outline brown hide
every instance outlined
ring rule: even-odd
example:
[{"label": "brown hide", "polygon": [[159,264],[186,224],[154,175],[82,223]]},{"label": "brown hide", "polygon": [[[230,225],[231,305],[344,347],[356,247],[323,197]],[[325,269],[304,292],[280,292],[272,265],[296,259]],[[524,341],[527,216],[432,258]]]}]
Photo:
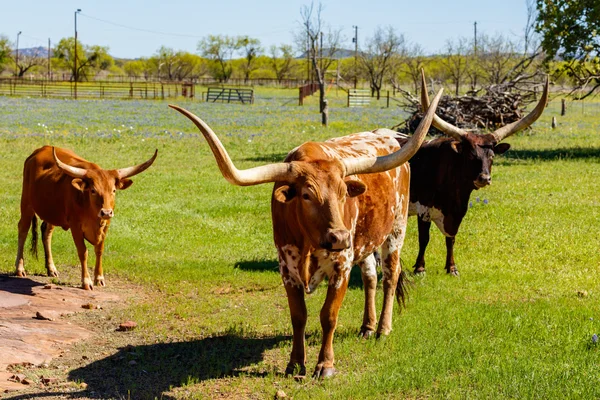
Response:
[{"label": "brown hide", "polygon": [[[45,146],[34,151],[26,160],[24,164],[21,204],[21,218],[19,222],[19,243],[16,262],[16,275],[25,276],[23,249],[29,226],[32,225],[32,248],[36,242],[36,215],[42,220],[42,237],[44,245],[46,268],[50,276],[59,276],[52,258],[50,245],[52,233],[55,226],[71,231],[82,266],[82,286],[86,289],[92,289],[93,285],[87,271],[87,252],[84,239],[93,244],[96,257],[95,280],[94,284],[104,286],[104,280],[101,261],[105,238],[114,212],[116,191],[126,189],[133,183],[127,176],[132,176],[143,171],[153,163],[157,153],[144,164],[119,170],[104,170],[97,165],[87,161],[69,150]],[[53,155],[53,148],[58,160],[64,166],[59,166]],[[72,173],[79,174],[75,178]]]}]

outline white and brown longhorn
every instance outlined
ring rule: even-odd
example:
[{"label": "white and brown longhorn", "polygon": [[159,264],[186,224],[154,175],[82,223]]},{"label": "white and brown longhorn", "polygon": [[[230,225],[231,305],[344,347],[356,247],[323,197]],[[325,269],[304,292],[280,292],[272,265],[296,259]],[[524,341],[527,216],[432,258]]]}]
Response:
[{"label": "white and brown longhorn", "polygon": [[[237,170],[217,137],[207,124],[190,112],[176,106],[171,106],[194,122],[208,142],[223,176],[230,182],[237,185],[252,185],[270,182],[275,182],[271,201],[274,238],[279,258],[280,271],[287,295],[293,327],[293,346],[286,373],[291,374],[298,368],[301,376],[306,374],[305,329],[307,318],[305,294],[313,292],[326,275],[329,281],[326,299],[320,315],[323,333],[322,344],[314,374],[317,378],[334,374],[334,355],[332,343],[339,310],[348,286],[349,273],[353,264],[360,265],[365,289],[365,310],[361,334],[367,338],[377,329],[377,335],[387,335],[391,330],[392,311],[395,292],[400,302],[404,299],[401,279],[400,254],[406,230],[410,174],[407,162],[419,148],[431,123],[436,105],[441,95],[440,91],[413,137],[400,148],[398,133],[383,129],[351,135],[318,143],[308,142],[291,151],[283,162],[244,170]],[[384,300],[378,326],[375,311],[376,265],[373,251],[383,246],[383,274]]]},{"label": "white and brown longhorn", "polygon": [[[414,268],[415,273],[425,272],[425,262],[424,255],[429,239],[429,230],[432,221],[446,237],[447,258],[445,268],[448,273],[458,275],[453,252],[455,238],[461,222],[467,211],[471,193],[490,184],[493,159],[496,154],[504,154],[511,146],[501,141],[528,127],[540,117],[544,110],[548,100],[548,89],[549,83],[547,78],[541,99],[533,110],[523,118],[487,134],[479,135],[459,128],[434,115],[432,125],[447,135],[424,143],[417,153],[410,161],[412,172],[410,192],[410,215],[418,215],[419,251]],[[422,72],[422,85],[421,104],[424,111],[428,110],[429,104],[424,74]]]}]

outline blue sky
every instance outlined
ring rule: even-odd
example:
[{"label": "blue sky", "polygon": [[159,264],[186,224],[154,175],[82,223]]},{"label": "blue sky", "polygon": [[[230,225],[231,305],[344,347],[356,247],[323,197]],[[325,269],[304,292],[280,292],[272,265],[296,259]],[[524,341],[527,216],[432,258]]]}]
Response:
[{"label": "blue sky", "polygon": [[[310,1],[288,0],[260,0],[250,1],[228,0],[120,0],[85,1],[65,0],[55,1],[41,0],[13,1],[3,0],[0,9],[0,35],[6,35],[14,44],[18,31],[22,32],[19,39],[19,48],[46,46],[49,37],[53,45],[62,38],[74,35],[74,11],[79,8],[83,10],[77,19],[79,39],[85,44],[108,46],[110,55],[122,58],[134,58],[153,55],[161,45],[196,53],[198,40],[210,34],[247,35],[260,40],[264,48],[274,45],[293,43],[293,32],[300,28],[300,10],[303,5],[310,5]],[[428,54],[443,51],[447,40],[461,36],[473,37],[473,22],[477,21],[478,33],[494,34],[501,33],[515,39],[521,38],[526,19],[526,0],[456,0],[452,1],[360,0],[322,0],[324,21],[335,29],[340,28],[347,39],[347,48],[354,48],[351,39],[354,35],[353,24],[358,26],[359,44],[374,33],[377,27],[393,26],[409,40],[420,44]]]}]

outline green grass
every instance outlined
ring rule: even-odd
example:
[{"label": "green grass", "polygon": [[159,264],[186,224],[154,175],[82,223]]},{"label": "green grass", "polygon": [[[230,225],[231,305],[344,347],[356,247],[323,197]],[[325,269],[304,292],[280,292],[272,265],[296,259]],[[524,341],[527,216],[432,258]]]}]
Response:
[{"label": "green grass", "polygon": [[[134,179],[134,186],[118,194],[116,213],[109,232],[104,261],[107,284],[117,286],[128,280],[139,286],[126,308],[115,310],[112,319],[133,318],[141,327],[127,339],[133,347],[121,348],[114,343],[106,321],[97,321],[105,335],[104,354],[85,364],[70,365],[70,380],[89,383],[84,395],[142,398],[272,398],[279,388],[294,398],[600,398],[600,348],[592,344],[591,335],[600,332],[600,194],[600,166],[599,103],[586,103],[585,113],[573,106],[554,131],[549,128],[551,116],[558,116],[559,104],[552,103],[533,130],[507,140],[513,148],[493,166],[494,185],[473,193],[473,205],[461,227],[456,244],[456,261],[462,277],[453,279],[444,273],[445,248],[441,234],[434,230],[427,255],[428,276],[416,279],[406,311],[395,314],[393,334],[381,341],[357,339],[362,316],[363,295],[358,271],[353,271],[351,285],[341,310],[334,345],[339,375],[330,380],[297,382],[282,376],[291,348],[291,327],[285,294],[276,265],[269,209],[271,186],[234,187],[223,179],[206,144],[189,121],[159,101],[83,101],[0,98],[0,272],[13,273],[23,160],[35,149],[46,143],[67,147],[108,169],[145,161],[157,147],[160,153],[154,166]],[[239,168],[281,160],[289,150],[307,140],[319,140],[378,127],[389,127],[403,120],[397,108],[346,109],[341,98],[332,102],[330,128],[321,128],[315,102],[303,107],[287,103],[289,94],[270,91],[252,107],[179,102],[207,121],[222,139]],[[52,241],[58,271],[73,277],[68,283],[77,285],[78,260],[70,234],[57,230]],[[308,370],[315,365],[320,343],[318,313],[325,297],[324,285],[308,298]],[[416,220],[411,219],[402,259],[409,269],[417,254]],[[28,273],[44,274],[43,260],[25,259]],[[137,359],[135,369],[121,360]]]}]

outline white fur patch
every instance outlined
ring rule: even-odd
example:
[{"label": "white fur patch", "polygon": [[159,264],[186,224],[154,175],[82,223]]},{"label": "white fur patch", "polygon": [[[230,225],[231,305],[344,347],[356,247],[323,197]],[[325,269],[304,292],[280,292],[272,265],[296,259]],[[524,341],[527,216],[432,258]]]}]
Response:
[{"label": "white fur patch", "polygon": [[417,215],[425,221],[432,221],[445,236],[450,237],[446,232],[444,228],[444,215],[440,209],[433,207],[429,207],[422,205],[418,202],[412,203],[412,201],[409,205],[409,215],[412,216]]}]

